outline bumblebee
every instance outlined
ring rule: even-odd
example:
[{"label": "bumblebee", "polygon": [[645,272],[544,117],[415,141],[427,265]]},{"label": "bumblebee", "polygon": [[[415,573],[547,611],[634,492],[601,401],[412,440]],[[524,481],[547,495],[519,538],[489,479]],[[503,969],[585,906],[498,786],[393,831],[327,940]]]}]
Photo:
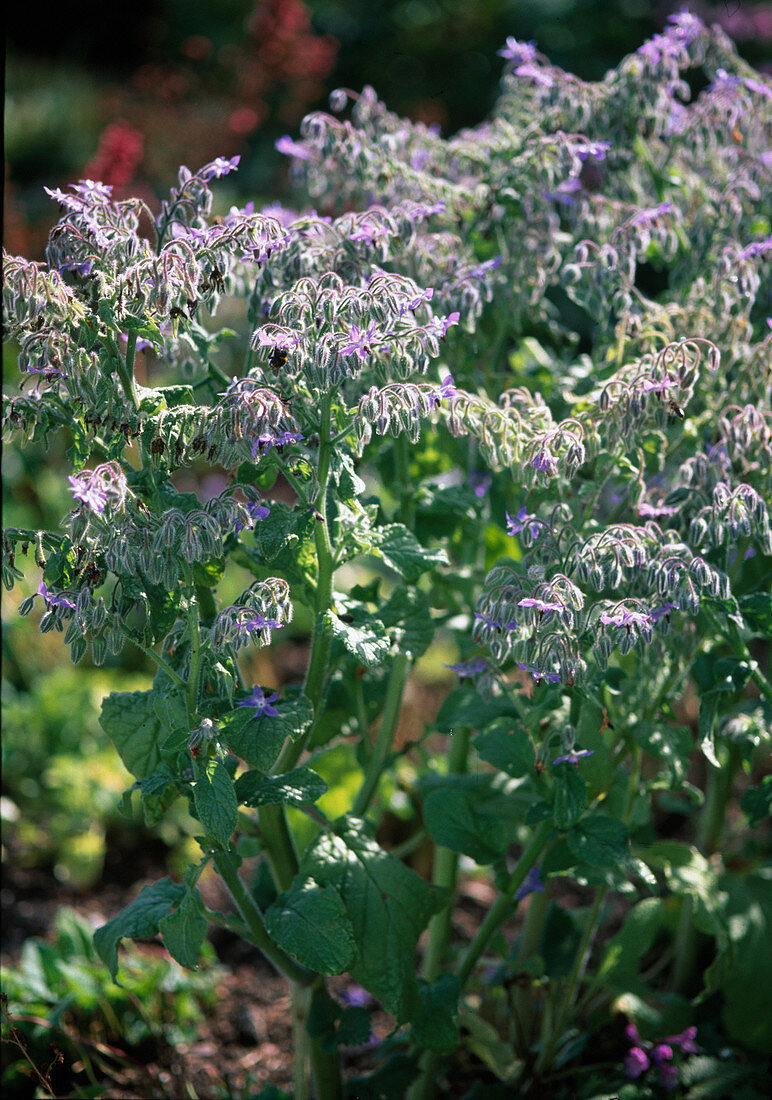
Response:
[{"label": "bumblebee", "polygon": [[278,373],[287,363],[288,355],[287,351],[283,348],[275,347],[272,352],[269,362],[274,373]]},{"label": "bumblebee", "polygon": [[683,420],[685,417],[685,413],[683,409],[674,399],[670,399],[667,404],[669,416],[673,419]]}]

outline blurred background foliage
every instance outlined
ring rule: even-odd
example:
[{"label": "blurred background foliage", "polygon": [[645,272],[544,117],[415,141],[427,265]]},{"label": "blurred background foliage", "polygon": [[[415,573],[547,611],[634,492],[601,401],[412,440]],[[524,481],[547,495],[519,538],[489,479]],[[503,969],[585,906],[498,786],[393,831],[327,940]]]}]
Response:
[{"label": "blurred background foliage", "polygon": [[[57,210],[42,190],[88,176],[112,184],[116,195],[140,194],[153,206],[174,181],[181,162],[195,169],[215,156],[241,154],[240,170],[217,187],[222,208],[249,200],[289,200],[287,171],[274,143],[284,133],[294,133],[307,110],[324,108],[331,88],[372,86],[393,111],[439,126],[445,135],[483,120],[493,105],[502,68],[497,52],[509,35],[532,41],[554,62],[584,78],[597,79],[657,30],[682,3],[639,0],[256,0],[137,0],[130,6],[83,0],[75,7],[58,5],[33,18],[23,5],[12,5],[6,16],[5,198],[4,243],[10,252],[41,260]],[[3,841],[14,865],[52,869],[60,882],[86,890],[99,879],[107,851],[116,850],[124,861],[150,843],[145,827],[120,816],[115,805],[130,780],[98,727],[99,700],[110,691],[149,686],[152,670],[139,650],[129,650],[100,669],[72,665],[57,633],[38,635],[39,611],[23,621],[16,616],[20,600],[38,589],[39,571],[30,557],[24,582],[3,596]],[[4,448],[5,525],[35,528],[56,527],[70,500],[64,478],[66,440],[59,436],[47,457],[40,445]],[[720,22],[752,64],[769,71],[772,3],[692,0],[687,6],[709,22]],[[248,673],[257,683],[276,684],[301,678],[306,657],[301,623],[282,646],[255,656]],[[159,827],[169,869],[182,862],[194,825],[182,809]],[[344,747],[327,761],[338,785],[353,759]],[[4,377],[12,386],[17,377],[12,347],[4,350]],[[204,499],[222,486],[199,482],[193,469],[189,486]],[[233,575],[220,586],[223,599],[240,591],[242,578]],[[448,675],[438,665],[422,669],[429,682]],[[395,790],[395,823],[406,810]],[[237,370],[225,353],[223,370]]]}]

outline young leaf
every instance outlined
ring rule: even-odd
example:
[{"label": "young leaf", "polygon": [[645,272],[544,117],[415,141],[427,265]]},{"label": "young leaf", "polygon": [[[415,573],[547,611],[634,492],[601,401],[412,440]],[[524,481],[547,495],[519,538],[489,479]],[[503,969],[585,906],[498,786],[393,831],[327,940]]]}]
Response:
[{"label": "young leaf", "polygon": [[358,623],[347,624],[329,609],[325,615],[325,623],[332,635],[342,643],[346,650],[355,656],[359,662],[369,668],[375,667],[386,659],[391,647],[386,629],[381,621],[373,617],[361,618]]},{"label": "young leaf", "polygon": [[161,722],[155,708],[158,697],[154,691],[122,693],[111,693],[102,702],[100,724],[115,745],[123,763],[137,779],[143,779],[155,772],[162,759],[161,743],[168,730]]},{"label": "young leaf", "polygon": [[255,715],[249,707],[237,707],[223,715],[220,721],[220,734],[223,741],[232,752],[252,767],[264,772],[272,767],[287,737],[295,739],[304,732],[313,719],[313,707],[306,696],[298,694],[290,697],[277,704],[277,715]]},{"label": "young leaf", "polygon": [[137,898],[120,913],[94,932],[94,944],[100,956],[108,967],[112,978],[116,978],[118,966],[117,951],[121,939],[128,937],[136,939],[153,936],[158,933],[160,921],[167,915],[172,907],[178,904],[186,892],[185,886],[165,878],[149,886],[144,887]]},{"label": "young leaf", "polygon": [[597,814],[583,820],[566,834],[567,843],[574,855],[594,867],[603,868],[613,868],[623,861],[628,853],[628,833],[626,827],[619,821],[609,816]]},{"label": "young leaf", "polygon": [[576,767],[569,764],[561,764],[554,771],[554,791],[553,812],[556,825],[561,829],[569,829],[579,818],[587,805],[587,791],[586,782]]},{"label": "young leaf", "polygon": [[392,524],[373,529],[369,534],[371,553],[381,558],[408,582],[414,582],[423,573],[438,566],[450,564],[446,552],[442,549],[428,549],[422,546],[410,530],[402,524]]}]

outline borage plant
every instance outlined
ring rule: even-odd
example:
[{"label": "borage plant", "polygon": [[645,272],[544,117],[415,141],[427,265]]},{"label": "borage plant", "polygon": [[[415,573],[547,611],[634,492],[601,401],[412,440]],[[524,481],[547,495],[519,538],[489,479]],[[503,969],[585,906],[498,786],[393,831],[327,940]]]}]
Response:
[{"label": "borage plant", "polygon": [[[26,439],[70,432],[74,507],[61,532],[5,531],[4,581],[21,576],[13,556],[33,546],[40,568],[41,629],[62,629],[77,661],[90,645],[95,664],[131,641],[157,664],[152,689],[105,698],[101,721],[131,773],[151,824],[180,796],[200,824],[202,857],[179,884],[164,878],[96,933],[97,948],[115,976],[121,938],[160,934],[175,959],[194,967],[209,922],[230,927],[259,948],[292,985],[298,1100],[306,1095],[309,1060],[317,1096],[436,1096],[458,1044],[469,1047],[510,1090],[548,1087],[554,1096],[732,1082],[752,1091],[755,1061],[770,1046],[770,958],[761,917],[772,887],[756,846],[724,827],[735,780],[769,741],[772,686],[753,654],[770,636],[770,359],[769,280],[772,90],[739,59],[723,33],[683,14],[595,85],[551,67],[532,44],[507,40],[502,94],[491,120],[449,139],[391,115],[370,91],[333,93],[335,115],[310,115],[299,142],[281,139],[300,181],[331,213],[236,210],[212,220],[210,182],[237,166],[223,158],[181,179],[158,215],[90,180],[51,196],[64,207],[43,265],[6,258],[6,332],[18,345],[24,390],[7,402],[6,426]],[[417,747],[393,747],[410,670],[438,637],[457,646],[459,681]],[[376,1074],[343,1085],[338,1047],[368,1039],[367,1012],[332,999],[324,978],[345,971],[380,1001],[395,1023]],[[239,651],[280,637],[298,610],[313,626],[305,680],[280,691],[243,681]],[[431,884],[375,839],[384,793],[398,783],[415,809],[414,845],[428,835],[436,846]],[[451,919],[461,856],[491,870],[498,895],[469,942],[453,941]],[[230,379],[215,362],[225,331],[212,324],[221,296],[246,299],[251,330],[242,375]],[[343,743],[362,776],[347,813],[330,821],[320,808],[328,752]],[[174,487],[178,469],[225,469],[227,487],[208,501]],[[231,892],[237,916],[208,910],[195,884],[210,863]],[[243,879],[242,857],[256,842],[276,892],[270,904]],[[233,603],[220,607],[215,593],[230,560],[254,579]],[[755,827],[769,811],[770,779],[744,791],[742,811]],[[146,388],[133,375],[141,350],[167,384]],[[681,815],[684,840],[660,836],[665,806]],[[522,902],[527,914],[514,941],[507,923]],[[742,1062],[725,1055],[727,1041],[745,1047]],[[413,959],[426,928],[420,971]],[[752,1001],[743,982],[758,974]]]}]

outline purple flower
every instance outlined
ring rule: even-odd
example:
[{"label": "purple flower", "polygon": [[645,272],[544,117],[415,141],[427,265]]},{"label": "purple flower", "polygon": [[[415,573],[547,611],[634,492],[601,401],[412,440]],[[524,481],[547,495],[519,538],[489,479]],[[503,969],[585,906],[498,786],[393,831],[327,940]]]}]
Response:
[{"label": "purple flower", "polygon": [[256,631],[260,632],[263,629],[279,629],[283,628],[284,624],[278,621],[262,615],[256,615],[251,619],[241,625],[248,632]]},{"label": "purple flower", "polygon": [[684,1054],[693,1054],[697,1052],[696,1040],[696,1026],[691,1026],[678,1035],[670,1036],[665,1039],[666,1043],[673,1044],[679,1047]]},{"label": "purple flower", "polygon": [[67,476],[74,498],[84,503],[91,510],[99,514],[103,514],[107,501],[107,494],[103,488],[89,479],[85,482],[76,476]]},{"label": "purple flower", "polygon": [[661,1043],[654,1047],[651,1056],[656,1065],[663,1061],[670,1061],[673,1057],[673,1049],[666,1043]]},{"label": "purple flower", "polygon": [[[246,510],[253,521],[264,519],[270,514],[270,508],[266,505],[259,503],[253,503],[248,505]],[[242,522],[241,520],[237,520],[233,529],[233,534],[237,536],[244,527],[248,526],[246,522]]]},{"label": "purple flower", "polygon": [[202,179],[207,182],[214,178],[219,178],[224,176],[237,169],[240,161],[240,155],[236,155],[229,159],[218,157],[201,169],[199,174]]},{"label": "purple flower", "polygon": [[553,683],[559,683],[560,677],[557,673],[548,672],[533,665],[526,664],[518,661],[518,667],[522,670],[529,673],[537,683],[543,680]]},{"label": "purple flower", "polygon": [[284,431],[274,435],[266,433],[259,435],[253,445],[251,451],[253,458],[260,454],[266,454],[274,447],[281,451],[283,447],[291,443],[299,442],[304,438],[302,434],[288,431]]},{"label": "purple flower", "polygon": [[642,226],[648,224],[669,211],[674,208],[674,203],[669,201],[660,204],[655,207],[639,209],[629,220],[627,224],[631,226]]},{"label": "purple flower", "polygon": [[582,189],[581,181],[576,177],[570,177],[559,184],[555,192],[543,192],[543,197],[549,201],[555,201],[567,205],[574,205],[574,195]]},{"label": "purple flower", "polygon": [[475,618],[482,622],[485,626],[489,626],[499,631],[507,630],[512,631],[518,628],[519,624],[516,620],[511,620],[509,623],[505,624],[481,613],[475,612]]},{"label": "purple flower", "polygon": [[739,258],[743,259],[762,254],[772,250],[772,234],[765,239],[766,240],[751,243],[739,253]]},{"label": "purple flower", "polygon": [[443,318],[434,316],[426,328],[441,338],[445,337],[449,328],[459,323],[460,316],[460,312],[456,311]]},{"label": "purple flower", "polygon": [[578,750],[571,748],[569,752],[557,758],[553,761],[553,765],[557,765],[565,762],[577,767],[579,759],[593,755],[595,750]]},{"label": "purple flower", "polygon": [[369,244],[382,237],[389,236],[392,234],[392,230],[387,226],[382,226],[367,224],[359,227],[348,235],[348,239],[355,242],[362,241]]},{"label": "purple flower", "polygon": [[623,626],[629,629],[633,626],[643,626],[647,625],[652,621],[650,614],[624,608],[616,610],[612,613],[602,613],[599,617],[599,622],[605,626]]},{"label": "purple flower", "polygon": [[554,477],[557,473],[557,460],[546,447],[541,447],[532,460],[532,465],[535,470],[543,472]]},{"label": "purple flower", "polygon": [[649,1060],[645,1052],[641,1048],[636,1046],[631,1048],[625,1058],[624,1066],[627,1076],[631,1078],[636,1078],[642,1075],[649,1067]]},{"label": "purple flower", "polygon": [[517,891],[516,895],[517,901],[522,901],[530,892],[544,892],[545,887],[540,878],[540,866],[534,866],[528,872],[523,882]]},{"label": "purple flower", "polygon": [[518,601],[518,606],[525,607],[532,607],[538,610],[542,614],[548,614],[554,612],[559,612],[563,610],[563,607],[560,603],[545,601],[539,598],[527,597]]},{"label": "purple flower", "polygon": [[473,490],[475,497],[481,498],[485,496],[492,482],[492,475],[485,473],[472,472],[467,479],[468,486]]},{"label": "purple flower", "polygon": [[446,209],[446,204],[442,201],[433,204],[415,203],[406,213],[409,220],[414,220],[423,217],[442,212]]},{"label": "purple flower", "polygon": [[446,398],[451,398],[458,393],[453,383],[452,375],[448,374],[443,377],[439,390],[430,395],[429,400],[432,408],[436,408],[441,401]]},{"label": "purple flower", "polygon": [[471,660],[457,664],[451,664],[443,666],[456,672],[460,679],[470,676],[483,671],[487,668],[487,661],[483,660]]},{"label": "purple flower", "polygon": [[74,611],[76,609],[76,605],[74,601],[64,595],[51,592],[48,590],[44,580],[41,580],[37,594],[41,595],[45,603],[49,606],[59,606],[66,607]]},{"label": "purple flower", "polygon": [[382,344],[374,344],[373,338],[375,334],[376,324],[374,321],[366,330],[362,331],[356,325],[352,325],[349,334],[349,342],[340,348],[340,353],[344,355],[356,354],[362,360],[366,359],[367,355],[373,346],[378,347]]},{"label": "purple flower", "polygon": [[263,347],[278,347],[284,349],[297,347],[300,343],[301,337],[299,333],[277,332],[268,332],[264,329],[260,329],[257,334],[259,345]]},{"label": "purple flower", "polygon": [[534,61],[536,57],[536,48],[535,41],[523,42],[519,42],[514,36],[508,36],[506,40],[505,46],[497,51],[497,55],[502,57],[514,64],[521,64]]},{"label": "purple flower", "polygon": [[524,505],[513,518],[505,511],[507,530],[507,534],[511,536],[515,536],[527,528],[531,537],[535,539],[538,538],[540,531],[540,525],[533,521]]},{"label": "purple flower", "polygon": [[[142,338],[138,338],[134,349],[139,352],[145,350],[154,346],[152,341]],[[120,332],[119,339],[124,343],[128,343],[128,335]]]},{"label": "purple flower", "polygon": [[669,617],[671,611],[680,609],[677,603],[666,602],[663,606],[650,609],[649,616],[652,623],[656,623],[664,617]]},{"label": "purple flower", "polygon": [[258,686],[253,686],[252,695],[236,703],[236,707],[249,707],[255,709],[255,716],[268,716],[273,717],[278,715],[277,709],[271,704],[280,698],[276,692],[266,696],[263,689]]},{"label": "purple flower", "polygon": [[361,986],[357,985],[353,985],[348,988],[341,991],[340,998],[343,1003],[349,1006],[362,1007],[366,1007],[371,1003],[372,999],[371,994]]},{"label": "purple flower", "polygon": [[554,85],[554,81],[551,76],[537,65],[526,63],[518,66],[514,71],[516,75],[531,78],[537,85],[549,88]]},{"label": "purple flower", "polygon": [[579,159],[583,162],[589,157],[599,161],[604,160],[607,152],[611,147],[609,142],[603,141],[596,142],[586,141],[581,141],[573,144],[573,151],[578,155]]},{"label": "purple flower", "polygon": [[310,160],[314,159],[313,153],[304,146],[296,142],[288,135],[285,135],[276,140],[275,144],[276,150],[285,155],[294,157],[303,160]]},{"label": "purple flower", "polygon": [[669,1091],[677,1087],[679,1080],[679,1073],[678,1068],[673,1064],[663,1063],[658,1066],[658,1074],[660,1082],[665,1089]]}]

